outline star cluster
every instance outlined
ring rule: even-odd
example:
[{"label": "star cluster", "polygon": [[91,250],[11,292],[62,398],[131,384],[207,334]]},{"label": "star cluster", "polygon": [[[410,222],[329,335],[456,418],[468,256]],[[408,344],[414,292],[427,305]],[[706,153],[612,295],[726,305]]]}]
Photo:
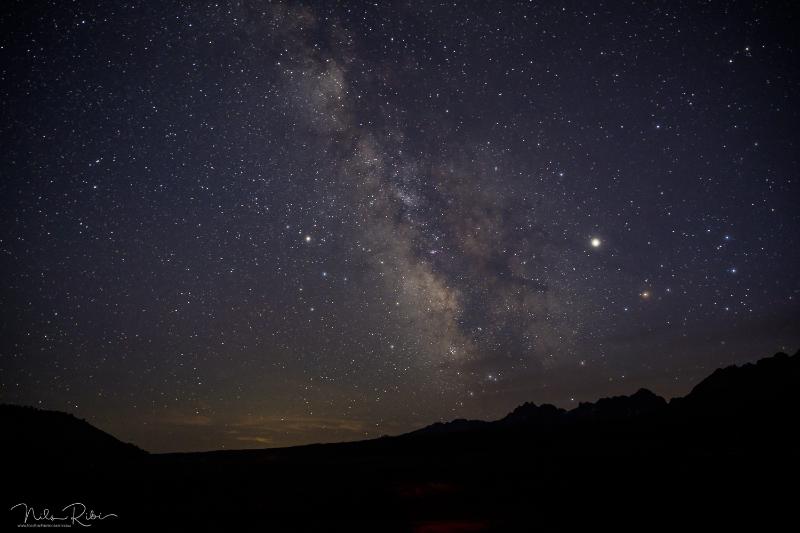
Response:
[{"label": "star cluster", "polygon": [[407,431],[437,420],[498,417],[525,401],[563,405],[647,386],[666,396],[684,393],[713,367],[796,347],[800,342],[798,103],[797,16],[790,3],[584,2],[396,2],[288,3],[255,1],[210,4],[17,2],[1,14],[2,160],[0,168],[0,266],[3,275],[0,386],[3,401],[66,410],[153,451],[275,446],[370,437]]}]

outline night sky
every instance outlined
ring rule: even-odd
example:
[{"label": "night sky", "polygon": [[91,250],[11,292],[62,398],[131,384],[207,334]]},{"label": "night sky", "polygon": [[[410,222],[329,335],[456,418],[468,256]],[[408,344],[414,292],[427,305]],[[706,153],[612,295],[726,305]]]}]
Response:
[{"label": "night sky", "polygon": [[500,417],[524,401],[568,406],[645,387],[667,397],[684,394],[714,368],[800,348],[800,68],[797,9],[789,2],[668,2],[325,2],[315,3],[7,2],[0,15],[0,275],[0,401],[67,411],[150,451],[267,447],[355,439],[405,432],[443,419]]}]

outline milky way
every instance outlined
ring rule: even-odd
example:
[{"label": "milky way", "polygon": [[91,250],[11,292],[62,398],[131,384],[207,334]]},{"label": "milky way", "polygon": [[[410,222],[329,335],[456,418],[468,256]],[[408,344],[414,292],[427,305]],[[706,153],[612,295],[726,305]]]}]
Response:
[{"label": "milky way", "polygon": [[800,217],[798,213],[798,52],[792,5],[744,3],[703,5],[494,2],[289,3],[253,2],[156,6],[145,3],[36,5],[20,2],[2,14],[2,179],[0,185],[2,276],[1,400],[69,411],[153,451],[277,446],[401,433],[441,419],[500,417],[524,400],[569,406],[604,395],[630,393],[645,385],[666,396],[683,394],[712,368],[800,346]]}]

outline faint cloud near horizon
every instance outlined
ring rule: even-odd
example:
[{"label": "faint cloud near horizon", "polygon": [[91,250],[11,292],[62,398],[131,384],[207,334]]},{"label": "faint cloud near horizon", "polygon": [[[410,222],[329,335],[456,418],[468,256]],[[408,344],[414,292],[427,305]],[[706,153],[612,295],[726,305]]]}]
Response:
[{"label": "faint cloud near horizon", "polygon": [[166,442],[148,440],[154,437],[152,431],[131,438],[134,443],[155,453],[228,449],[234,449],[249,442],[256,447],[283,447],[307,444],[311,442],[336,442],[357,440],[371,437],[370,429],[374,429],[374,424],[356,419],[293,416],[227,415],[211,415],[171,411],[163,414],[147,425],[162,428],[159,434],[169,436]]}]

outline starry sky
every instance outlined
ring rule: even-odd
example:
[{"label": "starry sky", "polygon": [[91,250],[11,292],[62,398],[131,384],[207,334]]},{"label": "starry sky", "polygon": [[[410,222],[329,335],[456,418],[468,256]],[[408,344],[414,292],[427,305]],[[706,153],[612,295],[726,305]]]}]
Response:
[{"label": "starry sky", "polygon": [[440,420],[500,417],[525,400],[568,407],[645,386],[666,397],[684,394],[714,368],[800,348],[800,139],[798,13],[792,2],[526,2],[420,2],[10,2],[0,14],[0,400],[66,411],[153,452],[265,447],[358,439],[405,432]]}]

